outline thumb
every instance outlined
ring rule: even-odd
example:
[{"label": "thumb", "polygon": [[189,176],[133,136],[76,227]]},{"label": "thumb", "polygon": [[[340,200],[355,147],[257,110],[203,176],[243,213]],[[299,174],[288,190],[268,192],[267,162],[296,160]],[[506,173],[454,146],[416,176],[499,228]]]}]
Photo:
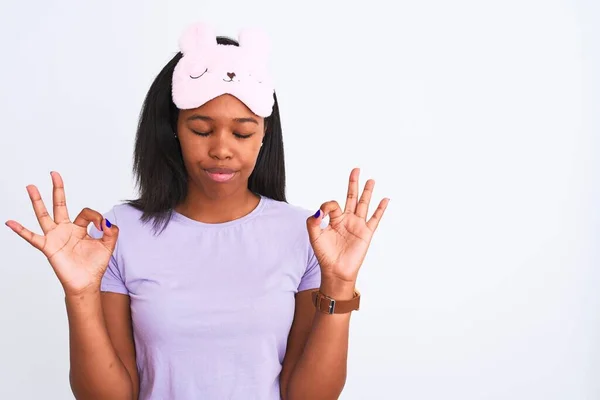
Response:
[{"label": "thumb", "polygon": [[100,240],[104,243],[104,245],[112,251],[115,249],[116,243],[118,238],[119,230],[118,226],[112,223],[107,219],[103,219],[100,226],[101,226],[103,234]]},{"label": "thumb", "polygon": [[320,234],[322,230],[320,225],[324,217],[323,211],[320,208],[315,214],[307,218],[307,228],[310,240],[312,243]]}]

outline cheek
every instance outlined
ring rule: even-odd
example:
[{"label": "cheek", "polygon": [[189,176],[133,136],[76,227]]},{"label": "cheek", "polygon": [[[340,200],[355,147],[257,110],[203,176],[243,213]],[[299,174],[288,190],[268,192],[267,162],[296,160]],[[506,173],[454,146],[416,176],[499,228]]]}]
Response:
[{"label": "cheek", "polygon": [[248,143],[243,152],[240,156],[242,157],[244,166],[248,171],[248,175],[251,173],[255,166],[260,152],[261,150],[261,146],[262,140],[256,141],[258,142]]},{"label": "cheek", "polygon": [[207,151],[204,147],[202,143],[198,143],[194,141],[186,140],[180,140],[180,145],[183,159],[185,164],[191,164],[195,163],[204,158]]},{"label": "cheek", "polygon": [[242,156],[246,164],[250,164],[254,165],[256,163],[261,147],[260,148],[260,143],[256,144],[252,144],[252,145],[247,147],[243,152],[243,156]]},{"label": "cheek", "polygon": [[252,148],[256,158],[260,152],[261,151],[262,151],[264,146],[263,144],[264,136],[262,136],[258,138],[257,139],[253,144]]}]

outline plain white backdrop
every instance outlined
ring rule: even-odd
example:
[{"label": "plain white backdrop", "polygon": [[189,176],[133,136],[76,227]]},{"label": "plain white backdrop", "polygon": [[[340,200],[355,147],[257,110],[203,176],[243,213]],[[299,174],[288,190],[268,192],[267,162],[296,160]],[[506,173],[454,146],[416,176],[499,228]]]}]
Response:
[{"label": "plain white backdrop", "polygon": [[[175,53],[180,32],[189,23],[202,19],[215,23],[220,34],[235,35],[239,27],[256,24],[268,30],[274,43],[273,62],[284,130],[290,203],[316,209],[331,198],[343,202],[351,167],[362,167],[361,183],[370,177],[376,179],[374,205],[384,196],[392,199],[360,274],[358,287],[363,294],[362,309],[352,317],[348,381],[341,399],[480,400],[591,400],[600,398],[600,358],[599,183],[598,179],[600,87],[599,4],[590,1],[520,0],[488,1],[260,1],[2,1],[0,12],[0,151],[0,220],[14,219],[40,233],[24,186],[35,183],[49,206],[51,202],[50,170],[58,170],[65,180],[68,204],[72,218],[85,206],[104,212],[123,199],[135,196],[130,166],[137,118],[145,93],[156,74]],[[0,229],[0,399],[72,399],[68,381],[68,331],[62,289],[44,256],[7,228]]]}]

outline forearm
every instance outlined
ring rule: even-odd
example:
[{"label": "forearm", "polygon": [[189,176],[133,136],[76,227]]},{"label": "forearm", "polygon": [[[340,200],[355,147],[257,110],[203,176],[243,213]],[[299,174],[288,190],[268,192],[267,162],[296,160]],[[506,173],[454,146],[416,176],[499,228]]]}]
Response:
[{"label": "forearm", "polygon": [[94,293],[77,296],[67,296],[65,299],[69,324],[70,358],[70,380],[73,393],[77,399],[94,400],[108,399],[115,400],[131,400],[133,396],[132,381],[126,369],[116,353],[108,335],[103,316],[100,291]]},{"label": "forearm", "polygon": [[[331,400],[338,399],[343,389],[346,379],[349,329],[351,313],[343,314],[327,314],[317,311],[313,323],[312,329],[307,340],[303,353],[296,365],[290,379],[287,400],[301,400],[305,399],[318,400]],[[354,286],[334,284],[324,281],[320,288],[323,293],[338,300],[348,300],[352,298],[354,293]]]}]

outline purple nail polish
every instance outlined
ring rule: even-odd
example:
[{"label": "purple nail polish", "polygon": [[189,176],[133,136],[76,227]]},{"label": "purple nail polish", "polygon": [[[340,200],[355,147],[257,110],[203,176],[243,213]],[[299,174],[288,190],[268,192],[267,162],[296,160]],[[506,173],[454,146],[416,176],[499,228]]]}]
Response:
[{"label": "purple nail polish", "polygon": [[110,228],[112,225],[108,219],[105,219],[107,227]]},{"label": "purple nail polish", "polygon": [[320,210],[316,210],[318,211],[314,214],[314,218],[319,218],[321,210],[320,212]]}]

